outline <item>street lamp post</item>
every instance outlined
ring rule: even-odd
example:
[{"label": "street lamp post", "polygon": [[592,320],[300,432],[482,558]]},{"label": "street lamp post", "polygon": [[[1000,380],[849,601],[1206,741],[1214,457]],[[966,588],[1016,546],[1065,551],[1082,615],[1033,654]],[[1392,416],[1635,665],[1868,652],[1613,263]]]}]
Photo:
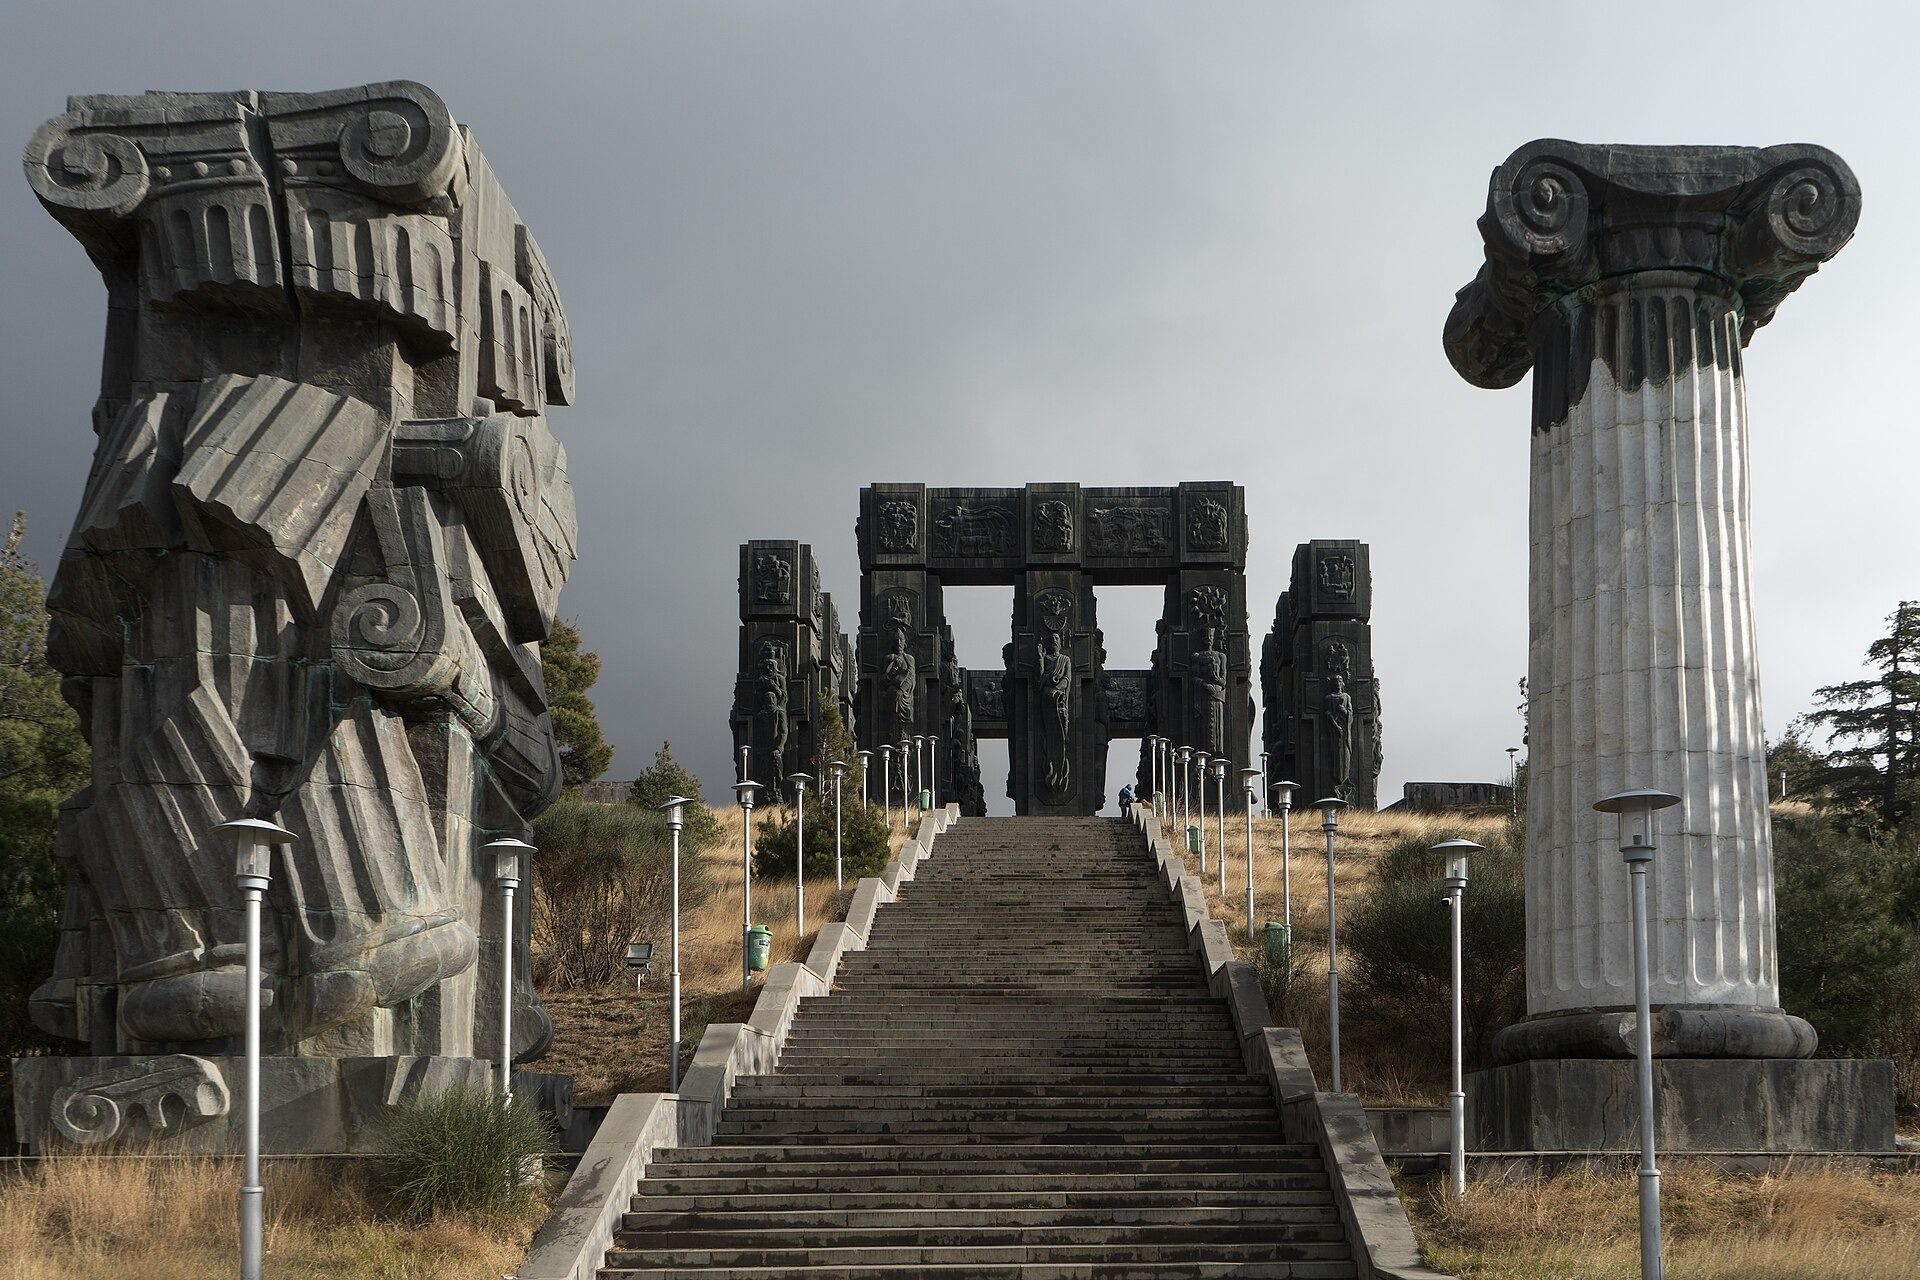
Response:
[{"label": "street lamp post", "polygon": [[1263,751],[1259,753],[1261,785],[1260,804],[1264,806],[1270,815],[1273,811],[1272,788],[1269,770],[1269,752]]},{"label": "street lamp post", "polygon": [[1509,747],[1505,750],[1509,757],[1510,813],[1517,815],[1517,757],[1520,747]]},{"label": "street lamp post", "polygon": [[248,994],[245,1022],[245,1095],[243,1174],[239,1195],[239,1221],[243,1280],[259,1280],[261,1275],[264,1231],[264,1192],[259,1171],[261,948],[261,911],[264,894],[271,882],[273,846],[295,842],[295,834],[266,819],[246,818],[221,824],[214,830],[233,836],[236,844],[235,879],[245,903],[245,988]]},{"label": "street lamp post", "polygon": [[925,750],[927,739],[925,735],[915,734],[912,738],[912,750],[914,765],[914,795],[917,812],[923,817],[925,812],[926,771],[925,766]]},{"label": "street lamp post", "polygon": [[883,744],[880,748],[883,798],[883,826],[890,834],[893,824],[891,805],[891,760],[893,748],[890,744]]},{"label": "street lamp post", "polygon": [[1430,851],[1444,859],[1444,884],[1450,919],[1451,1007],[1450,1011],[1452,1068],[1450,1099],[1450,1178],[1452,1195],[1457,1199],[1464,1196],[1466,1180],[1463,1069],[1463,924],[1462,911],[1463,893],[1468,881],[1468,860],[1470,854],[1484,851],[1484,847],[1464,839],[1453,839],[1432,846]]},{"label": "street lamp post", "polygon": [[670,1091],[678,1093],[680,1079],[681,1041],[680,902],[680,850],[684,816],[683,807],[689,800],[675,794],[656,807],[666,813],[671,835],[672,862],[671,866],[670,1001]]},{"label": "street lamp post", "polygon": [[1337,926],[1335,876],[1335,837],[1338,811],[1348,802],[1336,797],[1327,797],[1315,802],[1322,812],[1322,829],[1325,834],[1328,919],[1328,965],[1329,1023],[1333,1093],[1342,1092],[1339,1008],[1339,976],[1337,958]]},{"label": "street lamp post", "polygon": [[1208,864],[1205,826],[1208,770],[1211,755],[1204,751],[1196,751],[1195,756],[1197,780],[1198,816],[1198,837],[1199,873],[1204,881]]},{"label": "street lamp post", "polygon": [[843,888],[843,827],[842,784],[846,766],[843,761],[834,760],[829,763],[833,774],[835,810],[835,874],[837,891]]},{"label": "street lamp post", "polygon": [[874,753],[866,749],[860,749],[854,753],[862,773],[862,804],[870,804],[870,795],[871,759]]},{"label": "street lamp post", "polygon": [[1249,941],[1255,939],[1255,895],[1253,822],[1255,805],[1255,779],[1263,779],[1264,770],[1247,767],[1240,771],[1245,794],[1246,842],[1246,925]]},{"label": "street lamp post", "polygon": [[1174,822],[1177,829],[1179,847],[1184,850],[1188,839],[1186,831],[1187,821],[1186,786],[1187,763],[1190,752],[1186,746],[1170,748],[1170,758],[1174,766],[1172,785]]},{"label": "street lamp post", "polygon": [[804,918],[804,802],[807,786],[812,781],[811,776],[802,771],[788,775],[788,780],[794,784],[796,792],[796,942],[805,935]]},{"label": "street lamp post", "polygon": [[1164,815],[1161,811],[1160,795],[1162,790],[1162,779],[1159,735],[1149,735],[1147,740],[1149,752],[1149,774],[1150,798],[1157,820],[1164,821]]},{"label": "street lamp post", "polygon": [[899,761],[901,765],[902,798],[901,813],[901,835],[906,835],[910,830],[909,808],[913,802],[910,793],[913,782],[911,763],[911,743],[909,738],[903,737],[897,748]]},{"label": "street lamp post", "polygon": [[744,779],[733,785],[743,812],[743,930],[742,934],[743,992],[751,988],[751,944],[752,916],[751,906],[752,858],[751,822],[755,791],[760,784]]},{"label": "street lamp post", "polygon": [[492,856],[495,883],[503,892],[500,1087],[503,1098],[511,1096],[512,1043],[511,1038],[514,932],[513,898],[520,884],[519,863],[521,855],[536,852],[534,845],[509,837],[488,842],[481,849]]},{"label": "street lamp post", "polygon": [[1290,956],[1291,930],[1290,837],[1290,814],[1292,793],[1299,785],[1289,780],[1282,780],[1271,784],[1270,794],[1274,791],[1279,792],[1280,814],[1282,825],[1283,897],[1283,926],[1286,930]]},{"label": "street lamp post", "polygon": [[1218,890],[1223,902],[1227,888],[1226,873],[1225,806],[1226,802],[1225,787],[1227,761],[1222,757],[1213,760],[1213,768],[1216,785],[1216,821],[1218,840],[1218,866],[1217,870]]},{"label": "street lamp post", "polygon": [[1628,789],[1609,796],[1594,804],[1596,811],[1616,813],[1620,816],[1621,853],[1630,873],[1632,924],[1636,996],[1636,1047],[1641,1136],[1640,1199],[1641,1269],[1643,1280],[1662,1280],[1660,1178],[1656,1162],[1655,1104],[1651,1033],[1650,986],[1646,881],[1655,852],[1653,837],[1653,812],[1681,803],[1679,796],[1651,789]]}]

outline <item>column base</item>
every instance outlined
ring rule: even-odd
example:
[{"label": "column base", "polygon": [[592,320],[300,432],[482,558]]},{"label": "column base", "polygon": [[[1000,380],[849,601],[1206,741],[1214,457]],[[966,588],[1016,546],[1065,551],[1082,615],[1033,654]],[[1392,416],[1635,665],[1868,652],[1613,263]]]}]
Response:
[{"label": "column base", "polygon": [[[1794,1059],[1810,1058],[1818,1047],[1818,1034],[1807,1021],[1776,1008],[1667,1005],[1653,1009],[1651,1035],[1655,1058],[1715,1058]],[[1636,1055],[1634,1009],[1585,1010],[1530,1018],[1499,1031],[1490,1047],[1495,1064],[1514,1064],[1537,1059],[1584,1058],[1631,1058]]]},{"label": "column base", "polygon": [[[1661,1058],[1654,1061],[1657,1143],[1662,1151],[1891,1151],[1895,1146],[1892,1063],[1884,1060],[1817,1060]],[[1637,1150],[1640,1140],[1635,1061],[1615,1058],[1569,1058],[1526,1061],[1470,1073],[1465,1080],[1468,1148],[1477,1151]]]},{"label": "column base", "polygon": [[[15,1134],[30,1153],[133,1145],[180,1153],[236,1153],[244,1147],[245,1060],[241,1057],[172,1054],[138,1056],[13,1058]],[[498,1074],[486,1059],[428,1056],[308,1057],[268,1056],[260,1060],[262,1152],[276,1155],[341,1154],[371,1149],[374,1124],[391,1104],[456,1087],[489,1088]],[[554,1116],[562,1130],[572,1120],[572,1077],[515,1071],[515,1090]]]}]

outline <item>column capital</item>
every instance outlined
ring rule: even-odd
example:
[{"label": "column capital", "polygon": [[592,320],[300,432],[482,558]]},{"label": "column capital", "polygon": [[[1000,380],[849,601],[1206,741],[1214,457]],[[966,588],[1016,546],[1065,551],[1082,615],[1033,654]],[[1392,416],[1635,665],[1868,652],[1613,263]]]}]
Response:
[{"label": "column capital", "polygon": [[1650,271],[1695,273],[1722,281],[1741,311],[1740,343],[1769,320],[1782,300],[1849,240],[1858,220],[1861,193],[1851,168],[1833,152],[1812,144],[1744,147],[1591,145],[1542,138],[1522,146],[1491,174],[1486,212],[1478,220],[1486,259],[1475,279],[1459,292],[1445,329],[1446,354],[1461,376],[1478,387],[1497,388],[1516,384],[1536,361],[1537,319],[1563,305],[1568,295],[1602,280]]}]

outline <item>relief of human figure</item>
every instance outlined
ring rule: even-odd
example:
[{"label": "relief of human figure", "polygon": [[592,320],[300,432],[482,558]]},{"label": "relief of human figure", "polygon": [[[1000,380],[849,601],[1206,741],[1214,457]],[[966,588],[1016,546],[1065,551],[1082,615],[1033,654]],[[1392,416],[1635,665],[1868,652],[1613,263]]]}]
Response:
[{"label": "relief of human figure", "polygon": [[[93,784],[63,805],[58,840],[69,883],[54,973],[30,1001],[36,1023],[106,1054],[232,1047],[245,1026],[242,913],[224,821],[269,817],[297,838],[277,851],[263,935],[269,1053],[483,1054],[473,970],[494,898],[477,846],[498,835],[527,836],[527,820],[557,796],[561,776],[538,661],[575,548],[574,512],[563,451],[546,428],[545,406],[572,398],[570,342],[548,267],[480,154],[429,89],[399,82],[317,94],[226,93],[77,98],[28,143],[27,175],[45,207],[84,244],[113,297],[92,472],[50,593],[50,654],[93,749]],[[550,1027],[524,979],[524,944],[515,939],[516,1058],[537,1054]]]},{"label": "relief of human figure", "polygon": [[898,741],[909,739],[914,732],[917,695],[917,662],[908,647],[908,633],[904,627],[896,627],[894,633],[894,647],[886,657],[881,674],[881,684],[887,708],[892,720],[892,739]]},{"label": "relief of human figure", "polygon": [[1192,686],[1195,746],[1214,756],[1223,753],[1225,738],[1225,702],[1228,684],[1227,658],[1216,647],[1217,629],[1209,626],[1202,629],[1199,647],[1191,656],[1189,670]]},{"label": "relief of human figure", "polygon": [[773,781],[780,782],[785,780],[786,751],[790,727],[789,704],[789,681],[780,650],[771,647],[764,653],[762,669],[756,679],[756,723],[767,754],[766,763]]},{"label": "relief of human figure", "polygon": [[1037,642],[1036,675],[1041,697],[1041,723],[1043,780],[1049,793],[1056,798],[1067,796],[1072,784],[1071,763],[1068,751],[1073,673],[1071,657],[1063,652],[1061,633],[1048,629]]},{"label": "relief of human figure", "polygon": [[1335,675],[1330,678],[1328,691],[1323,700],[1323,712],[1328,731],[1328,748],[1330,752],[1334,795],[1351,801],[1353,792],[1352,782],[1354,710],[1353,700],[1347,689],[1344,677]]}]

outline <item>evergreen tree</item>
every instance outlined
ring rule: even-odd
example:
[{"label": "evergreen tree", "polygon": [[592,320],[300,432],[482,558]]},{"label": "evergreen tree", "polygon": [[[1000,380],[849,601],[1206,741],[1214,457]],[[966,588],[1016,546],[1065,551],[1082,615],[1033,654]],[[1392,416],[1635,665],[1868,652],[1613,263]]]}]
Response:
[{"label": "evergreen tree", "polygon": [[[809,771],[816,780],[810,785],[807,809],[807,873],[813,877],[833,874],[836,804],[831,765],[836,759],[848,765],[841,786],[841,833],[843,873],[848,880],[880,873],[890,855],[889,835],[879,808],[861,802],[864,772],[855,753],[855,744],[836,707],[823,704],[819,725],[817,759]],[[771,816],[755,840],[754,875],[780,879],[793,876],[798,833],[795,812],[786,806],[778,819]]]},{"label": "evergreen tree", "polygon": [[551,635],[541,646],[542,669],[562,765],[563,786],[572,792],[601,775],[612,761],[615,749],[605,742],[593,704],[585,694],[601,674],[598,654],[582,650],[580,631],[567,621],[556,621]]},{"label": "evergreen tree", "polygon": [[670,743],[663,741],[651,768],[641,772],[632,784],[629,793],[628,802],[650,810],[676,795],[695,801],[683,809],[684,835],[696,847],[711,845],[721,838],[721,829],[718,819],[704,801],[701,780],[672,756]]},{"label": "evergreen tree", "polygon": [[25,514],[17,514],[0,552],[0,1041],[0,1057],[39,1041],[25,1017],[28,993],[51,971],[65,880],[54,856],[58,804],[88,781],[91,757],[76,715],[60,696],[60,675],[46,659],[47,621],[44,585],[36,566],[19,551],[25,531]]},{"label": "evergreen tree", "polygon": [[1873,642],[1867,650],[1867,665],[1879,674],[1868,679],[1827,686],[1815,690],[1822,707],[1806,718],[1825,727],[1838,746],[1827,755],[1826,787],[1836,802],[1871,812],[1883,830],[1903,828],[1920,800],[1920,601],[1902,601],[1888,619],[1889,633]]}]

